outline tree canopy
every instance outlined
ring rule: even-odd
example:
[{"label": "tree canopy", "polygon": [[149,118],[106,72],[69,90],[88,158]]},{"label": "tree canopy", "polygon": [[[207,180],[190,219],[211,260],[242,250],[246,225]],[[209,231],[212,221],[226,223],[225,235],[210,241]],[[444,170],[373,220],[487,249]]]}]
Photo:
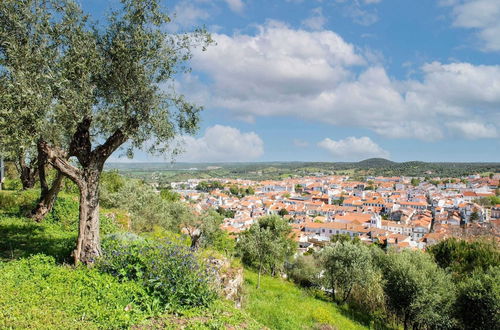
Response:
[{"label": "tree canopy", "polygon": [[201,29],[182,35],[166,33],[165,27],[170,21],[157,0],[121,0],[119,9],[112,12],[105,24],[99,25],[92,21],[73,0],[31,0],[25,1],[5,0],[0,7],[0,60],[2,83],[8,86],[0,93],[6,104],[0,108],[9,120],[23,125],[11,125],[11,136],[20,136],[19,145],[29,144],[24,137],[37,140],[39,154],[43,153],[50,164],[77,184],[80,191],[80,230],[75,253],[75,262],[92,263],[100,254],[99,223],[99,178],[105,162],[113,152],[124,146],[130,156],[135,148],[143,148],[150,152],[167,151],[176,154],[180,148],[172,143],[176,136],[197,131],[200,107],[189,102],[175,91],[174,82],[175,75],[189,70],[188,62],[192,56],[191,48],[198,46],[204,48],[211,43],[210,35]]}]

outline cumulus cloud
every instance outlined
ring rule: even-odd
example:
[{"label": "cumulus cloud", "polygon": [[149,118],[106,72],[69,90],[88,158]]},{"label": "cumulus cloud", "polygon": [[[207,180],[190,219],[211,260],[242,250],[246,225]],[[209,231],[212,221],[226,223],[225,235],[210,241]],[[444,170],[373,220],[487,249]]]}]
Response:
[{"label": "cumulus cloud", "polygon": [[226,109],[236,117],[251,122],[255,117],[272,116],[290,116],[340,126],[363,127],[390,138],[416,138],[424,140],[435,140],[443,138],[450,130],[442,123],[465,121],[469,118],[490,118],[496,128],[500,119],[500,65],[474,65],[467,63],[444,64],[439,62],[428,63],[420,68],[421,80],[398,80],[390,77],[382,66],[372,63],[351,44],[332,31],[309,31],[293,29],[279,22],[269,22],[259,27],[255,35],[237,34],[232,36],[221,34],[212,35],[219,44],[193,59],[194,68],[210,77],[210,82],[205,84],[191,77],[184,86],[188,94],[190,89],[198,102],[216,109]]},{"label": "cumulus cloud", "polygon": [[499,137],[497,131],[495,127],[491,125],[487,125],[483,123],[479,122],[472,122],[466,121],[468,122],[452,122],[446,125],[453,131],[454,131],[457,136],[462,136],[468,139],[493,138]]},{"label": "cumulus cloud", "polygon": [[496,0],[447,0],[440,3],[443,5],[452,7],[453,23],[454,27],[473,29],[477,31],[477,35],[482,44],[481,46],[484,51],[500,51],[500,1]]},{"label": "cumulus cloud", "polygon": [[199,138],[188,136],[180,138],[179,143],[181,147],[185,152],[178,157],[178,161],[197,162],[226,162],[249,161],[259,158],[264,153],[264,144],[262,140],[256,133],[252,132],[245,133],[233,127],[218,125],[207,128],[203,136]]},{"label": "cumulus cloud", "polygon": [[329,138],[326,138],[318,143],[318,146],[326,150],[337,160],[344,160],[355,161],[373,157],[389,158],[389,153],[378,145],[368,137],[359,137],[361,138],[352,137],[348,137],[344,139],[336,141]]}]

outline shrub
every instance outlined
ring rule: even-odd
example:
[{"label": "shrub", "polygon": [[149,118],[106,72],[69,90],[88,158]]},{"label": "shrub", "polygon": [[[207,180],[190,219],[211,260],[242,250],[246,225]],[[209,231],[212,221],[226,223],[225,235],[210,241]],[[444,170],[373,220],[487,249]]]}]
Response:
[{"label": "shrub", "polygon": [[20,190],[22,189],[22,185],[21,180],[17,178],[15,179],[8,179],[6,178],[3,184],[3,189],[8,190]]},{"label": "shrub", "polygon": [[198,260],[189,248],[164,240],[159,242],[142,238],[132,234],[107,236],[102,242],[103,256],[96,265],[102,271],[113,275],[123,281],[133,280],[142,284],[150,295],[155,298],[160,305],[169,310],[177,310],[184,307],[207,306],[216,298],[216,293],[212,287],[209,272]]},{"label": "shrub", "polygon": [[25,215],[31,211],[34,207],[36,203],[38,196],[38,192],[33,189],[32,190],[20,191],[0,191],[0,211],[4,213],[15,215]]},{"label": "shrub", "polygon": [[61,224],[64,228],[69,229],[74,229],[78,228],[79,216],[79,204],[74,196],[67,196],[60,194],[54,204],[52,211],[46,217],[45,221],[57,223]]},{"label": "shrub", "polygon": [[297,284],[303,287],[310,287],[317,286],[319,281],[319,269],[318,265],[316,261],[312,255],[305,255],[303,256],[299,256],[291,263],[286,263],[286,271],[288,278]]},{"label": "shrub", "polygon": [[477,271],[458,285],[458,295],[456,305],[456,316],[462,323],[465,329],[500,329],[500,267],[496,266],[491,268],[485,272],[481,271]]},{"label": "shrub", "polygon": [[[76,197],[71,195],[60,194],[54,204],[52,211],[47,216],[44,221],[60,225],[64,230],[75,231],[78,229],[79,221],[79,203]],[[102,214],[100,216],[100,233],[103,235],[116,232],[120,229],[113,218]]]},{"label": "shrub", "polygon": [[476,270],[486,270],[490,267],[500,264],[500,251],[496,242],[487,240],[478,240],[470,242],[454,238],[449,238],[429,248],[429,252],[433,255],[436,262],[440,267],[450,271],[459,277],[470,274]]}]

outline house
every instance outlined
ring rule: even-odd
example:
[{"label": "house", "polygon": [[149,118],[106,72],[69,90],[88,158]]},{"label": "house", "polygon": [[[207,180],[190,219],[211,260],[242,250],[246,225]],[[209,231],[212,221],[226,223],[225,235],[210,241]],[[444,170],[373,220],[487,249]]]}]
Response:
[{"label": "house", "polygon": [[412,232],[412,239],[416,241],[422,238],[431,231],[430,230],[431,223],[427,221],[417,220],[419,221],[414,221],[412,224],[413,229]]},{"label": "house", "polygon": [[491,208],[491,219],[500,219],[500,204],[497,204]]},{"label": "house", "polygon": [[313,233],[319,236],[329,240],[332,236],[342,234],[347,234],[351,237],[356,237],[368,233],[370,230],[358,225],[333,222],[321,223],[312,222],[304,224],[304,231],[306,232]]}]

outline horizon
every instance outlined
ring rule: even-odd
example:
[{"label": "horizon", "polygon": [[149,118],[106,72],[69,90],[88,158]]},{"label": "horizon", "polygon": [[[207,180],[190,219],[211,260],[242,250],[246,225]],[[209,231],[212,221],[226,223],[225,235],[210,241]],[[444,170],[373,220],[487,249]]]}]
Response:
[{"label": "horizon", "polygon": [[373,160],[381,160],[391,162],[397,164],[414,162],[427,163],[438,163],[451,164],[455,163],[460,164],[500,164],[500,161],[496,162],[482,161],[473,162],[463,161],[456,162],[442,161],[423,161],[417,160],[397,161],[393,161],[389,159],[381,158],[369,158],[358,161],[249,161],[227,162],[180,162],[143,161],[138,160],[122,161],[110,161],[105,164],[200,164],[204,165],[219,164],[262,164],[285,163],[343,163],[347,164],[354,163],[352,164],[360,163]]}]

